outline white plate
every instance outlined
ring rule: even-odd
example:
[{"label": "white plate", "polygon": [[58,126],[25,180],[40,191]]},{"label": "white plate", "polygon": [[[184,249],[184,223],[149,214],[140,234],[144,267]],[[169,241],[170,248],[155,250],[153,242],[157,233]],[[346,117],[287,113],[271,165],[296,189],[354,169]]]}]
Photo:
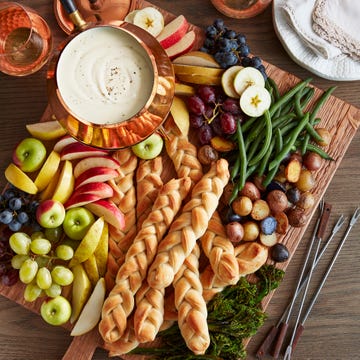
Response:
[{"label": "white plate", "polygon": [[290,57],[298,64],[318,76],[329,80],[340,81],[349,81],[360,80],[360,62],[355,61],[345,55],[340,55],[331,59],[326,59],[317,55],[308,47],[303,42],[287,22],[282,10],[282,6],[286,0],[273,0],[273,24],[278,37]]}]

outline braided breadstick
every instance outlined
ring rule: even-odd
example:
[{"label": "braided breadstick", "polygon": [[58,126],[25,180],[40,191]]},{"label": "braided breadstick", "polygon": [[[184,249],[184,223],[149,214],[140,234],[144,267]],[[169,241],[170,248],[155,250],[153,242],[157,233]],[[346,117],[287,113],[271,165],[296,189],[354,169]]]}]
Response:
[{"label": "braided breadstick", "polygon": [[230,240],[227,238],[225,229],[221,221],[219,214],[216,211],[210,220],[206,233],[201,238],[201,242],[202,248],[205,254],[209,259],[211,265],[214,272],[221,281],[231,284],[236,283],[239,275],[239,268],[234,251],[234,247]]},{"label": "braided breadstick", "polygon": [[199,277],[199,262],[200,250],[197,243],[190,255],[186,258],[184,263],[176,274],[174,280],[173,284],[175,291],[175,305],[178,311],[178,324],[182,335],[189,349],[196,354],[204,354],[210,343],[210,339],[207,322],[207,310],[206,303],[202,295],[202,286]]},{"label": "braided breadstick", "polygon": [[150,213],[143,223],[142,228],[137,234],[126,255],[126,259],[116,275],[116,284],[103,304],[102,315],[102,319],[99,324],[99,331],[105,341],[109,342],[113,342],[119,339],[125,331],[127,319],[134,307],[134,296],[140,287],[146,276],[147,268],[152,261],[156,253],[158,244],[169,227],[180,207],[183,199],[187,196],[191,182],[189,178],[184,178],[180,179],[173,179],[163,186],[158,196]]},{"label": "braided breadstick", "polygon": [[120,163],[119,176],[108,183],[114,188],[114,195],[111,200],[115,203],[124,214],[125,218],[125,229],[116,229],[110,225],[109,230],[109,251],[107,269],[105,276],[107,290],[111,290],[115,283],[115,278],[118,270],[125,258],[125,254],[136,233],[136,216],[135,212],[136,198],[134,182],[134,177],[138,159],[132,152],[130,148],[116,151],[113,155]]},{"label": "braided breadstick", "polygon": [[[235,253],[239,269],[239,273],[236,282],[238,281],[241,276],[245,276],[256,271],[266,262],[268,255],[268,249],[267,247],[255,242],[249,242],[240,245],[235,248]],[[203,296],[206,302],[210,301],[217,293],[222,291],[227,286],[232,284],[225,282],[218,277],[214,272],[210,264],[208,265],[200,275],[200,280],[203,287]]]},{"label": "braided breadstick", "polygon": [[159,156],[154,159],[148,160],[141,160],[139,163],[138,168],[136,172],[136,194],[137,202],[136,206],[137,222],[137,230],[140,230],[143,222],[147,216],[150,212],[154,202],[163,183],[161,177],[163,169],[162,157]]},{"label": "braided breadstick", "polygon": [[174,278],[175,273],[179,270],[185,259],[191,252],[194,247],[197,240],[205,233],[208,223],[216,208],[224,188],[228,181],[229,177],[228,163],[225,159],[221,159],[213,163],[208,173],[197,183],[193,189],[190,201],[184,207],[180,215],[172,224],[168,234],[159,245],[157,254],[154,261],[150,267],[147,279],[150,286],[158,289],[165,288],[171,284]]}]

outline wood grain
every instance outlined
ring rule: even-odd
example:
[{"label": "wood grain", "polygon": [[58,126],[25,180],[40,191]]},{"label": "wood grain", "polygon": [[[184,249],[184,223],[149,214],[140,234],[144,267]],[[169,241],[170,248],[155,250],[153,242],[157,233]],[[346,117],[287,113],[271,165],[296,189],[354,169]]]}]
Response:
[{"label": "wood grain", "polygon": [[[225,20],[229,27],[245,33],[253,53],[261,56],[272,64],[268,70],[278,72],[277,67],[284,68],[278,81],[285,87],[300,78],[313,77],[313,82],[320,90],[336,84],[335,96],[329,99],[328,106],[332,110],[319,112],[323,123],[334,135],[330,151],[336,162],[324,164],[323,171],[330,176],[320,176],[316,179],[325,186],[317,192],[317,197],[325,193],[326,200],[333,205],[330,226],[343,211],[348,218],[360,201],[358,186],[359,173],[358,158],[360,147],[360,137],[357,131],[360,119],[359,110],[348,103],[360,108],[360,82],[331,82],[314,76],[291,61],[276,38],[271,21],[271,8],[264,13],[253,19],[239,21],[226,18]],[[319,299],[320,305],[315,307],[293,357],[295,359],[345,359],[356,358],[359,334],[358,320],[360,316],[358,305],[360,277],[358,255],[360,248],[357,239],[360,233],[358,225],[351,235]],[[60,359],[71,341],[67,329],[50,327],[31,311],[24,310],[20,300],[20,306],[4,298],[14,296],[11,289],[5,289],[5,297],[0,299],[0,318],[2,322],[0,333],[1,359]],[[19,79],[0,74],[0,114],[2,141],[0,145],[1,171],[2,174],[11,156],[12,149],[18,140],[26,136],[25,123],[38,121],[43,113],[47,103],[44,78],[45,70],[28,77]],[[273,296],[267,307],[269,318],[265,325],[248,345],[249,359],[253,359],[257,347],[269,328],[278,318],[292,293],[312,229],[314,220],[309,223],[308,229],[298,234],[292,233],[291,237],[299,236],[299,241],[293,249],[291,261],[286,270],[286,275],[283,283]],[[153,3],[176,14],[184,13],[192,24],[204,27],[221,15],[212,7],[210,1],[195,2],[188,0],[179,2],[163,0],[154,0]],[[58,28],[49,2],[44,0],[22,1],[38,10],[52,26],[55,44],[66,37]],[[314,276],[314,285],[321,277],[322,272],[338,242],[334,241],[324,259],[324,264]],[[108,358],[105,351],[97,349],[92,357],[97,360]],[[76,360],[81,355],[77,350]],[[2,176],[1,184],[5,184]]]}]

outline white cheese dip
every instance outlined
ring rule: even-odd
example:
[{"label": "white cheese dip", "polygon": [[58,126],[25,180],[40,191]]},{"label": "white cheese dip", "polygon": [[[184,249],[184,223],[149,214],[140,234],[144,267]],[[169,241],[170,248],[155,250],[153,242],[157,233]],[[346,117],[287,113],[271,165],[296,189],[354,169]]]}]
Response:
[{"label": "white cheese dip", "polygon": [[121,122],[130,118],[143,108],[151,94],[154,81],[154,71],[148,55],[138,42],[130,35],[124,31],[112,27],[102,26],[89,29],[75,36],[66,46],[60,56],[57,67],[56,75],[59,92],[65,103],[76,117],[97,124],[112,124]]}]

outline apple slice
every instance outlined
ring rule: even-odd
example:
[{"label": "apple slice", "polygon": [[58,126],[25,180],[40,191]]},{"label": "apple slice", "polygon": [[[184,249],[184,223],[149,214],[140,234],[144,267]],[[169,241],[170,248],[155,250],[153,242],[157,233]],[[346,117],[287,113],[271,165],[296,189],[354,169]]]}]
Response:
[{"label": "apple slice", "polygon": [[74,170],[74,174],[75,178],[79,177],[80,174],[89,169],[92,168],[101,166],[102,167],[106,167],[114,169],[118,169],[120,166],[120,164],[118,160],[111,156],[91,156],[86,158],[82,159],[75,165]]},{"label": "apple slice", "polygon": [[125,219],[124,215],[118,207],[111,201],[106,199],[102,199],[85,205],[85,207],[97,216],[104,216],[105,221],[111,225],[119,229],[123,229],[125,225]]},{"label": "apple slice", "polygon": [[239,98],[240,96],[236,91],[234,85],[234,80],[238,72],[243,69],[243,67],[239,65],[235,65],[226,69],[222,76],[221,80],[221,84],[224,91],[227,96],[234,98]]},{"label": "apple slice", "polygon": [[29,194],[35,194],[38,192],[38,188],[28,175],[27,175],[19,168],[14,164],[10,163],[8,167],[6,168],[5,173],[5,177],[9,183],[10,183],[17,188]]},{"label": "apple slice", "polygon": [[189,116],[189,112],[186,104],[185,101],[180,98],[175,96],[173,99],[173,103],[172,103],[170,111],[175,123],[179,129],[182,134],[187,137],[189,132],[190,124]]},{"label": "apple slice", "polygon": [[64,206],[66,210],[76,207],[80,207],[85,205],[99,200],[103,197],[96,194],[84,193],[75,193],[70,196],[70,197],[64,204]]},{"label": "apple slice", "polygon": [[114,193],[114,189],[108,183],[102,182],[91,182],[86,184],[85,184],[78,187],[73,193],[71,197],[82,194],[91,194],[96,195],[103,199],[107,198],[112,197]]},{"label": "apple slice", "polygon": [[92,147],[79,142],[75,142],[69,144],[64,147],[60,153],[61,159],[62,160],[72,160],[85,158],[89,156],[102,155],[107,155],[110,153],[109,152],[105,150]]},{"label": "apple slice", "polygon": [[104,217],[101,216],[92,224],[76,249],[72,258],[69,263],[70,268],[83,262],[87,260],[94,252],[98,245],[101,238],[102,233],[104,225]]},{"label": "apple slice", "polygon": [[72,143],[74,143],[78,142],[76,139],[69,135],[66,135],[62,137],[54,144],[53,150],[59,153],[60,154],[64,147]]},{"label": "apple slice", "polygon": [[43,190],[47,187],[51,180],[55,175],[59,168],[60,162],[60,156],[56,151],[52,151],[47,158],[45,162],[42,166],[37,176],[36,177],[34,182],[40,192],[41,191]]},{"label": "apple slice", "polygon": [[52,199],[56,200],[64,204],[70,197],[74,189],[75,177],[74,179],[73,171],[73,167],[72,163],[68,160],[65,160],[65,161],[61,170],[58,182],[52,196]]},{"label": "apple slice", "polygon": [[96,284],[93,291],[90,296],[88,300],[84,306],[78,319],[74,327],[71,332],[71,336],[77,336],[82,335],[88,332],[93,329],[97,325],[99,321],[101,316],[102,308],[105,298],[106,290],[105,282],[104,278],[100,278]]},{"label": "apple slice", "polygon": [[164,49],[166,49],[170,47],[176,43],[181,40],[181,39],[186,33],[188,29],[189,25],[186,19],[183,15],[180,15],[166,25],[162,31],[158,36],[157,39]]},{"label": "apple slice", "polygon": [[179,41],[165,50],[170,59],[174,59],[174,58],[183,54],[191,50],[195,42],[196,38],[195,32],[192,30],[188,32],[179,40]]},{"label": "apple slice", "polygon": [[81,186],[92,182],[105,182],[109,180],[114,179],[119,176],[119,172],[116,170],[111,168],[100,166],[96,167],[93,167],[88,169],[83,172],[76,178],[75,183],[75,189],[76,189]]},{"label": "apple slice", "polygon": [[66,134],[66,131],[57,120],[50,120],[50,121],[34,123],[26,125],[26,128],[31,135],[36,138],[40,140],[53,140],[57,139]]},{"label": "apple slice", "polygon": [[220,68],[220,66],[217,61],[216,61],[212,55],[201,51],[191,51],[184,54],[182,55],[173,60],[173,63],[176,64],[188,65],[199,66],[216,68]]}]

